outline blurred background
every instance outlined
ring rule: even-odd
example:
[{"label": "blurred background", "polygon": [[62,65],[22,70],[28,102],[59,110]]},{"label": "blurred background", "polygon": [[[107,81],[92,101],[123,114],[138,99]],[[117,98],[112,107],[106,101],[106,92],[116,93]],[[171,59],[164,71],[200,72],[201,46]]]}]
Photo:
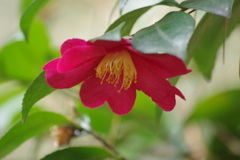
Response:
[{"label": "blurred background", "polygon": [[[103,137],[116,146],[117,150],[129,159],[144,160],[182,160],[192,159],[197,160],[205,159],[222,160],[240,160],[240,88],[239,69],[240,39],[240,26],[238,25],[226,41],[225,62],[223,63],[222,48],[220,46],[211,81],[205,80],[192,60],[187,68],[194,70],[190,74],[182,76],[176,85],[186,97],[186,102],[177,97],[177,105],[172,112],[164,112],[160,120],[156,119],[155,105],[150,98],[139,92],[135,106],[130,114],[121,117],[113,115],[107,105],[93,110],[82,106],[78,96],[79,86],[69,89],[56,91],[35,104],[30,112],[35,112],[45,110],[60,113],[71,119],[74,115],[74,107],[82,115],[89,117],[93,128]],[[59,47],[66,40],[72,38],[90,39],[102,35],[111,23],[120,16],[119,9],[115,7],[117,0],[52,0],[43,8],[34,20],[29,35],[29,43],[25,42],[19,27],[20,16],[32,0],[0,0],[0,126],[0,138],[21,116],[21,105],[23,96],[28,86],[41,71],[44,64],[50,60],[60,56]],[[38,159],[58,149],[54,144],[54,139],[49,132],[30,139],[2,160],[31,160]],[[158,6],[153,8],[141,17],[134,26],[132,33],[150,25],[162,18],[167,12],[180,10],[174,7]],[[85,135],[71,139],[69,146],[102,146],[99,142],[89,135]],[[157,3],[160,0],[129,0],[123,10],[123,14],[139,8]],[[197,23],[205,13],[197,10],[195,17]]]}]

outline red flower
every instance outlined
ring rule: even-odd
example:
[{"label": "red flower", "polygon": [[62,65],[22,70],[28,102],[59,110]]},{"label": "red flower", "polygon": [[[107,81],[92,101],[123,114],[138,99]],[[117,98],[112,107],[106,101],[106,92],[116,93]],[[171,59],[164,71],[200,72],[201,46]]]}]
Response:
[{"label": "red flower", "polygon": [[106,100],[113,112],[120,115],[124,115],[131,111],[136,98],[136,90],[142,91],[147,95],[152,98],[152,100],[166,111],[171,111],[176,104],[175,95],[177,95],[183,99],[185,99],[181,92],[176,87],[172,86],[166,79],[185,74],[189,72],[182,60],[172,55],[166,54],[143,54],[135,50],[131,45],[131,40],[112,41],[102,40],[98,40],[94,42],[81,40],[82,39],[70,39],[63,43],[61,47],[61,51],[62,57],[53,60],[47,63],[43,68],[46,72],[46,78],[49,85],[54,88],[60,89],[69,88],[83,82],[80,92],[80,97],[84,106],[91,108],[95,108],[103,105]]}]

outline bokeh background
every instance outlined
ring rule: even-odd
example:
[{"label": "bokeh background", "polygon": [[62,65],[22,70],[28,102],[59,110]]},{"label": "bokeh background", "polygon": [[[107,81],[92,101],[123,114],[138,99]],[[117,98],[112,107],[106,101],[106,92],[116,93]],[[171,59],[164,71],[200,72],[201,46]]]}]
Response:
[{"label": "bokeh background", "polygon": [[[138,92],[138,98],[134,108],[130,114],[121,117],[112,114],[107,105],[93,110],[83,107],[78,97],[79,86],[66,90],[58,90],[36,103],[31,112],[45,110],[60,113],[70,118],[74,117],[74,107],[82,115],[90,118],[92,126],[100,135],[116,146],[117,150],[129,159],[150,160],[197,159],[225,159],[234,160],[240,159],[240,87],[239,69],[240,41],[240,26],[238,25],[226,41],[225,59],[223,64],[222,47],[220,47],[213,72],[212,79],[208,81],[204,79],[193,60],[187,67],[193,71],[189,74],[182,76],[176,85],[186,97],[186,102],[177,97],[177,107],[171,112],[164,112],[160,120],[156,119],[155,105],[150,98]],[[59,47],[65,40],[73,38],[90,39],[102,35],[111,23],[120,16],[118,8],[114,9],[117,0],[52,0],[43,8],[35,19],[30,32],[29,43],[24,42],[23,35],[20,30],[19,25],[20,17],[30,0],[0,0],[0,138],[13,124],[20,119],[21,105],[23,96],[28,86],[41,71],[43,65],[50,60],[60,56]],[[47,133],[31,138],[2,160],[31,160],[38,159],[58,149],[54,144],[54,139],[51,135],[51,129]],[[167,13],[179,9],[166,6],[154,7],[140,18],[133,28],[132,33],[150,25],[162,18]],[[86,135],[71,139],[69,146],[102,146],[99,142],[89,135]],[[157,3],[160,0],[129,0],[123,10],[123,14],[138,8]],[[205,13],[198,10],[193,16],[197,23]]]}]

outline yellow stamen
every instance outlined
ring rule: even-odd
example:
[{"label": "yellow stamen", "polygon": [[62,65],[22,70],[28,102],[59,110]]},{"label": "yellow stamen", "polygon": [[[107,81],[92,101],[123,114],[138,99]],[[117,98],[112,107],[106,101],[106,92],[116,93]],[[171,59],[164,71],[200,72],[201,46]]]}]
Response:
[{"label": "yellow stamen", "polygon": [[[131,56],[129,52],[125,50],[121,50],[123,51],[117,53],[111,54],[106,55],[99,64],[96,69],[96,77],[102,79],[101,84],[102,84],[105,78],[107,82],[112,84],[116,87],[119,82],[120,79],[122,74],[123,74],[123,80],[121,88],[117,91],[119,92],[123,89],[127,90],[131,86],[132,82],[136,83],[137,76],[137,72],[133,62]],[[108,76],[107,78],[105,77]]]}]

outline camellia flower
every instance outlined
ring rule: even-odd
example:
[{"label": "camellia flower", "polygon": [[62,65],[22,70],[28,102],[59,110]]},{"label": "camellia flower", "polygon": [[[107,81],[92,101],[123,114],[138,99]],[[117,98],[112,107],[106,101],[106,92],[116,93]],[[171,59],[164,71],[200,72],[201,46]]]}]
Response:
[{"label": "camellia flower", "polygon": [[176,104],[175,95],[177,95],[183,99],[185,99],[182,93],[175,87],[170,84],[166,79],[185,74],[189,72],[182,60],[170,54],[144,54],[134,49],[131,45],[131,40],[123,39],[119,41],[97,40],[93,42],[79,39],[71,39],[64,42],[61,47],[61,53],[62,57],[53,60],[47,63],[43,68],[46,72],[46,78],[47,82],[51,87],[59,89],[69,88],[83,82],[80,91],[80,99],[85,106],[91,108],[95,108],[103,105],[105,101],[108,103],[112,111],[117,114],[122,115],[126,114],[132,110],[136,97],[136,90],[140,90],[150,97],[158,105],[165,111],[171,111]]}]

